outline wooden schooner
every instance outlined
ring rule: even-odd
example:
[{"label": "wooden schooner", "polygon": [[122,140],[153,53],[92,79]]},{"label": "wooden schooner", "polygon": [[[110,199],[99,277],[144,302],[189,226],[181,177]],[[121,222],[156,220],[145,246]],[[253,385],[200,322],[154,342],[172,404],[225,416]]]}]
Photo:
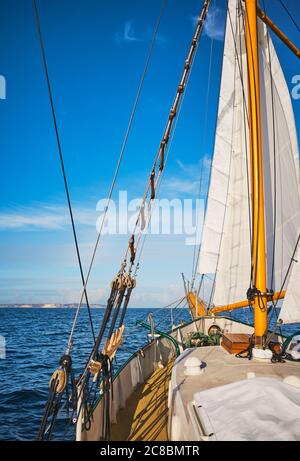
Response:
[{"label": "wooden schooner", "polygon": [[[140,234],[132,235],[119,272],[113,281],[101,329],[82,375],[76,384],[77,398],[73,403],[73,414],[77,422],[76,437],[77,441],[114,440],[208,441],[219,440],[300,440],[300,340],[296,334],[286,339],[280,332],[281,324],[300,323],[300,204],[299,153],[296,128],[290,94],[269,32],[270,28],[299,59],[300,52],[257,4],[256,0],[228,0],[222,71],[214,152],[198,268],[199,276],[210,274],[214,280],[209,302],[200,299],[194,285],[186,287],[186,296],[192,317],[191,322],[177,327],[167,333],[156,331],[154,325],[149,324],[153,339],[142,350],[138,351],[111,377],[111,362],[122,342],[124,317],[135,282]],[[168,144],[210,4],[210,0],[204,0],[203,5],[162,139],[148,181],[142,207],[151,208],[151,201],[155,198],[164,168]],[[39,434],[40,441],[47,439],[47,426],[70,381],[72,342],[51,379],[49,401]],[[254,327],[223,315],[230,311],[250,307],[254,312]],[[269,332],[268,317],[281,306],[275,331]],[[200,341],[200,347],[194,347],[193,338]],[[96,398],[91,400],[92,390],[96,387]],[[88,283],[85,279],[81,302]],[[143,219],[141,210],[137,224]]]}]

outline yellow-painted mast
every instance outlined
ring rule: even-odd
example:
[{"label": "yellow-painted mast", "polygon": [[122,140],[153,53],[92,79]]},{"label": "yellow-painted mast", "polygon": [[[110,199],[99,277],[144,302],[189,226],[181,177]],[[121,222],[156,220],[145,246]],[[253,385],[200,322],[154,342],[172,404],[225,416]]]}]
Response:
[{"label": "yellow-painted mast", "polygon": [[257,32],[257,4],[256,0],[245,0],[246,14],[246,42],[248,73],[249,109],[250,149],[250,158],[251,166],[250,170],[252,194],[252,229],[253,238],[252,249],[253,271],[253,281],[256,288],[261,294],[261,296],[256,296],[254,302],[254,316],[255,344],[259,347],[263,344],[265,335],[267,331],[267,309],[266,286],[266,261],[264,199],[263,170],[261,125],[260,95],[259,80],[258,39]]}]

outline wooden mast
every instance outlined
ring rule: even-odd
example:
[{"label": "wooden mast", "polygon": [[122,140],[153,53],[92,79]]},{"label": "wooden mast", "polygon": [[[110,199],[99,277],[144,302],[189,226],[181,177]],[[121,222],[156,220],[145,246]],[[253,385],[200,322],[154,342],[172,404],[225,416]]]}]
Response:
[{"label": "wooden mast", "polygon": [[300,57],[300,51],[258,6],[256,0],[243,0],[245,5],[246,15],[245,23],[246,27],[246,42],[248,77],[249,97],[249,124],[251,193],[252,203],[252,218],[253,236],[252,255],[253,271],[252,278],[253,284],[256,290],[249,294],[248,298],[226,305],[214,306],[209,309],[209,314],[213,315],[224,312],[251,306],[255,307],[255,329],[256,343],[258,347],[263,344],[268,322],[267,315],[267,301],[276,301],[285,297],[285,290],[273,293],[266,293],[266,252],[265,233],[264,212],[265,208],[264,201],[263,168],[261,133],[260,102],[259,69],[257,27],[257,17],[261,19],[282,41],[299,59]]},{"label": "wooden mast", "polygon": [[255,344],[259,347],[263,344],[265,335],[267,331],[267,309],[266,286],[266,262],[265,229],[264,202],[263,168],[262,149],[261,122],[258,49],[257,20],[257,0],[245,0],[246,12],[246,42],[248,75],[249,109],[250,149],[251,168],[250,169],[252,194],[252,217],[253,241],[252,246],[253,282],[257,292],[262,294],[255,296],[254,305],[254,316]]}]

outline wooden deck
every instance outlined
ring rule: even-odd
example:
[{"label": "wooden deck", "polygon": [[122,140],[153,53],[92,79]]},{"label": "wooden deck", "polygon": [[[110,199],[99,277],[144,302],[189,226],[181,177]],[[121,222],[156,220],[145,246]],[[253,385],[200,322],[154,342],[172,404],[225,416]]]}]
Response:
[{"label": "wooden deck", "polygon": [[168,389],[172,371],[173,361],[171,361],[162,369],[157,369],[145,383],[138,386],[133,394],[126,403],[126,408],[121,410],[118,415],[116,424],[112,424],[111,429],[111,440],[114,441],[126,440],[131,441],[168,441],[167,431],[168,417]]},{"label": "wooden deck", "polygon": [[[204,410],[194,403],[202,392],[239,382],[250,381],[259,378],[272,378],[281,383],[286,378],[290,376],[300,378],[300,369],[299,362],[287,361],[283,363],[262,362],[243,358],[238,358],[233,354],[228,353],[222,346],[210,346],[188,349],[178,357],[173,367],[172,382],[173,396],[172,421],[177,423],[171,427],[174,440],[182,440],[199,441],[203,435],[208,440],[229,440],[233,441],[244,440],[285,440],[285,438],[277,438],[282,434],[289,440],[298,440],[297,429],[300,435],[299,425],[296,419],[288,431],[284,433],[286,415],[281,418],[280,409],[284,402],[284,393],[280,401],[273,400],[273,409],[262,405],[255,408],[262,400],[262,394],[258,394],[256,399],[248,395],[244,396],[244,409],[239,417],[242,421],[246,403],[254,406],[249,409],[250,418],[254,415],[260,415],[259,422],[263,434],[260,439],[259,431],[253,428],[251,418],[249,422],[249,427],[246,431],[245,425],[241,433],[237,431],[223,438],[222,431],[219,426],[216,435],[214,425],[218,425],[218,418],[212,423]],[[186,359],[196,358],[202,362],[203,373],[199,375],[186,375]],[[293,405],[298,405],[300,395]],[[288,406],[289,397],[285,398]],[[296,387],[290,386],[291,390],[296,389]],[[276,418],[273,416],[277,411]],[[275,390],[274,395],[278,396]]]}]

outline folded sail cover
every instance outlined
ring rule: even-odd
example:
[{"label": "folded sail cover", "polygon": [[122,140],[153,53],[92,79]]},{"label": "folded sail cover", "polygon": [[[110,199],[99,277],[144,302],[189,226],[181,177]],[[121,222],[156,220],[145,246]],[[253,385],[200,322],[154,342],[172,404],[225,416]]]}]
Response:
[{"label": "folded sail cover", "polygon": [[[224,305],[245,299],[250,280],[251,266],[251,200],[250,196],[251,184],[249,165],[250,154],[248,120],[248,91],[246,51],[243,15],[238,0],[229,0],[227,19],[217,125],[210,185],[200,253],[199,273],[216,273],[216,278],[212,302],[216,305]],[[261,113],[263,152],[267,266],[267,287],[276,291],[280,290],[294,251],[300,229],[300,203],[298,147],[296,129],[291,101],[287,85],[275,50],[264,24],[258,19]],[[280,316],[284,322],[296,322],[300,321],[300,285],[297,281],[300,276],[300,263],[294,262],[285,287],[287,293]]]},{"label": "folded sail cover", "polygon": [[214,439],[220,441],[300,441],[300,389],[275,378],[266,377],[250,379],[214,388],[195,394],[196,405],[201,409],[201,421],[208,434],[214,433]]}]

